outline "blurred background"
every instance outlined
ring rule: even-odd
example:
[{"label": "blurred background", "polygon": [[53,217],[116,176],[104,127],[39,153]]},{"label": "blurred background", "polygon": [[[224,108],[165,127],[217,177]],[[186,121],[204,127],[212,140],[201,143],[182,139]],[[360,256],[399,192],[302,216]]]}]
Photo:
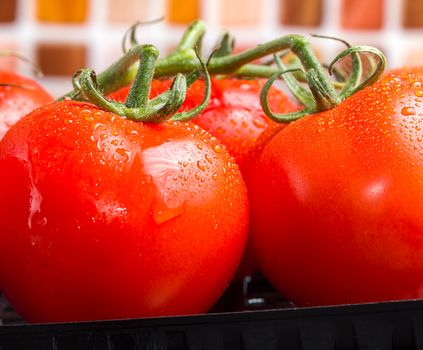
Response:
[{"label": "blurred background", "polygon": [[[155,44],[163,55],[170,52],[176,45],[184,29],[191,21],[200,18],[206,21],[208,29],[205,39],[205,48],[210,50],[224,30],[229,30],[236,36],[239,49],[254,46],[259,42],[289,33],[309,34],[314,33],[340,37],[347,40],[352,44],[366,44],[378,47],[387,55],[390,66],[413,65],[423,65],[423,0],[189,0],[0,0],[0,50],[13,50],[38,63],[45,75],[41,83],[57,97],[71,88],[70,77],[77,69],[88,66],[100,71],[117,59],[121,54],[121,41],[128,27],[136,21],[145,21],[164,17],[163,22],[141,27],[138,33],[139,42]],[[313,39],[313,45],[323,61],[330,61],[342,47],[338,43],[325,39]],[[0,68],[12,70],[31,76],[31,68],[26,64],[10,57],[0,57]]]}]

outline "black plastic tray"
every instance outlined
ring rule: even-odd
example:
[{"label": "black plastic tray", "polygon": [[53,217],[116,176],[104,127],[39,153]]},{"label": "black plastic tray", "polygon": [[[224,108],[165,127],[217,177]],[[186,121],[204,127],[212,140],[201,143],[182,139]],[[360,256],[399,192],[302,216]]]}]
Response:
[{"label": "black plastic tray", "polygon": [[164,350],[178,349],[261,350],[270,349],[274,350],[291,349],[299,350],[364,349],[384,350],[393,349],[423,349],[423,300],[315,308],[299,308],[280,310],[211,314],[195,316],[154,318],[80,323],[4,326],[0,327],[0,350],[32,349],[71,350],[96,350],[100,349],[117,350],[153,349]]}]

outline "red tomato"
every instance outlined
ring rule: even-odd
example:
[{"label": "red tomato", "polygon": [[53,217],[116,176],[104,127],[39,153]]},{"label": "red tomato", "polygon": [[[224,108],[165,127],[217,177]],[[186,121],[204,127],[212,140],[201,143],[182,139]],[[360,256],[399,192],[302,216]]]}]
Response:
[{"label": "red tomato", "polygon": [[[227,79],[221,79],[213,78],[212,83],[212,94],[207,108],[198,116],[191,121],[202,127],[216,137],[225,145],[240,167],[244,177],[250,177],[250,164],[260,150],[269,139],[285,126],[277,123],[266,117],[260,105],[260,93],[266,80],[260,79],[249,80]],[[286,95],[279,89],[272,87],[268,95],[270,108],[280,113],[293,111],[299,108],[295,103],[290,101]],[[200,104],[204,94],[204,81],[198,80],[187,90],[187,96],[181,110],[188,110]],[[249,245],[237,276],[242,277],[251,273],[257,269],[253,251]],[[152,84],[151,96],[156,96],[169,88],[171,81],[165,80],[154,80]],[[114,93],[109,97],[117,101],[123,102],[127,97],[129,86]]]},{"label": "red tomato", "polygon": [[22,117],[36,108],[45,104],[52,102],[53,98],[35,81],[18,75],[12,72],[0,71],[0,84],[4,86],[0,86],[0,140],[4,135],[8,129]]},{"label": "red tomato", "polygon": [[265,146],[255,168],[256,174],[249,184],[253,232],[252,240],[261,269],[278,290],[299,305],[319,305],[417,298],[423,297],[423,77],[412,74],[387,74],[374,85],[357,93],[332,110],[303,118],[287,126]]},{"label": "red tomato", "polygon": [[12,127],[0,144],[0,267],[0,288],[26,320],[33,322],[72,321],[197,313],[204,312],[215,302],[229,282],[239,262],[245,245],[248,216],[248,204],[245,187],[237,165],[215,138],[191,123],[168,122],[161,125],[136,123],[86,103],[63,101],[45,106],[32,112]]}]

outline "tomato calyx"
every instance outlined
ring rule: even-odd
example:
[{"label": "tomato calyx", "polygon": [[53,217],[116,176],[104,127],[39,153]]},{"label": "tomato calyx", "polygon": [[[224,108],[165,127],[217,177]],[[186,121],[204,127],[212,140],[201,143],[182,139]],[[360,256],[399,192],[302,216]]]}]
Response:
[{"label": "tomato calyx", "polygon": [[[233,53],[234,38],[226,32],[207,62],[207,69],[210,74],[255,78],[270,78],[262,91],[260,99],[264,112],[276,122],[288,123],[307,115],[331,109],[359,90],[375,82],[383,72],[387,62],[384,56],[377,48],[365,46],[351,46],[345,41],[332,37],[313,35],[317,37],[338,40],[346,45],[347,49],[340,53],[327,68],[321,64],[314,53],[309,40],[301,35],[291,34],[280,37],[239,53]],[[180,74],[194,74],[204,68],[197,49],[200,45],[206,30],[203,21],[196,21],[188,27],[175,51],[162,59],[155,58],[155,66],[151,78],[157,78],[176,76],[173,87],[178,83],[182,86]],[[131,27],[123,42],[129,37],[132,47],[127,50],[125,42],[123,47],[126,54],[118,61],[98,76],[97,83],[98,89],[106,95],[132,83],[137,77],[141,68],[146,65],[140,61],[141,56],[139,52],[142,46],[138,45],[135,34],[137,26],[144,23],[140,23]],[[282,77],[290,90],[303,106],[303,110],[285,114],[274,114],[267,103],[267,95],[272,83]],[[364,78],[360,54],[373,55],[377,58],[377,65],[372,59],[368,59],[374,70]],[[339,61],[350,54],[352,58],[352,69],[349,75],[333,66]],[[295,62],[284,65],[278,57],[289,51],[296,57]],[[159,113],[154,109],[146,114],[153,117],[139,118],[148,121],[160,121],[165,113]],[[167,104],[163,111],[170,110],[174,114],[181,99],[174,96],[174,102]],[[117,113],[126,115],[130,118],[139,119],[125,110],[126,104],[115,109]],[[270,55],[274,55],[275,66],[264,62],[254,63]],[[75,99],[87,100],[85,94],[75,94],[74,90],[70,95]],[[103,103],[102,99],[96,98],[106,108],[110,108],[110,104]],[[303,81],[308,85],[308,89],[302,86]],[[182,120],[191,118],[183,115]],[[139,110],[136,115],[145,114]],[[146,108],[141,103],[138,108]],[[334,75],[335,79],[330,78]]]},{"label": "tomato calyx", "polygon": [[[340,103],[358,91],[376,82],[383,73],[386,66],[386,59],[382,52],[374,47],[366,46],[351,46],[346,42],[336,38],[314,35],[316,37],[334,39],[342,42],[347,45],[347,49],[338,54],[328,67],[328,73],[326,73],[322,66],[316,59],[307,42],[303,40],[303,47],[295,46],[291,49],[297,55],[302,67],[300,68],[287,68],[278,56],[274,54],[274,60],[279,70],[266,83],[261,92],[260,101],[265,114],[274,121],[282,123],[288,123],[296,120],[308,115],[325,111],[336,107]],[[279,114],[273,113],[269,106],[267,95],[272,84],[281,77],[283,78],[291,92],[304,107],[302,110],[296,112]],[[335,73],[334,65],[344,58],[351,55],[352,61],[352,66],[350,75],[346,77],[340,71],[336,71],[337,82],[329,78]],[[371,72],[363,80],[363,72],[360,54],[371,55],[377,58],[377,64],[369,56],[369,61],[372,67]],[[301,83],[292,73],[303,73],[299,76],[304,77],[309,89],[306,89]],[[339,80],[344,80],[341,84],[337,84]]]},{"label": "tomato calyx", "polygon": [[177,113],[185,99],[186,95],[187,86],[191,85],[199,76],[201,72],[195,71],[186,77],[182,74],[178,73],[173,80],[170,88],[158,96],[150,100],[149,97],[156,64],[159,53],[157,49],[151,45],[139,45],[136,48],[139,53],[140,62],[137,73],[126,100],[124,103],[114,101],[107,99],[100,90],[95,72],[91,69],[85,69],[78,71],[74,77],[73,82],[74,87],[77,92],[74,97],[81,94],[88,101],[104,109],[125,117],[130,120],[143,122],[160,123],[168,119],[178,121],[186,121],[201,113],[206,107],[209,101],[211,93],[211,80],[205,64],[201,59],[196,48],[195,51],[200,62],[200,68],[205,77],[205,91],[202,103],[190,110]]},{"label": "tomato calyx", "polygon": [[[313,55],[309,41],[304,36],[292,34],[280,37],[239,53],[233,53],[234,39],[231,34],[225,33],[218,43],[207,65],[208,72],[213,75],[230,75],[239,78],[270,78],[281,71],[279,67],[261,62],[256,62],[272,54],[279,54],[285,50],[290,50],[299,57],[299,60],[307,71],[311,66],[317,68],[319,79],[323,81],[321,76],[325,74],[325,70],[321,65],[317,67],[318,59]],[[202,39],[206,31],[205,23],[199,20],[194,22],[187,28],[174,52],[157,60],[154,75],[155,79],[172,77],[179,73],[186,74],[201,70],[201,64],[194,49],[201,45]],[[138,44],[135,34],[136,27],[146,23],[138,23],[130,28],[124,39],[123,48],[125,54],[121,59],[98,75],[98,87],[107,95],[131,84],[136,77],[139,63]],[[64,96],[75,96],[75,90]],[[127,40],[132,47],[127,48]],[[83,95],[76,98],[84,100]]]}]

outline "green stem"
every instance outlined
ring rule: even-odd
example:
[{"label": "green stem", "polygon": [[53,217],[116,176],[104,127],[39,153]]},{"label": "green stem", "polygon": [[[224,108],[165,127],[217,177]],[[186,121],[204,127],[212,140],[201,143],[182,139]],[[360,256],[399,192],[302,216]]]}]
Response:
[{"label": "green stem", "polygon": [[[280,59],[277,55],[274,55],[274,59],[277,65],[280,70],[281,74],[274,75],[274,79],[276,79],[282,76],[290,91],[300,103],[304,106],[308,106],[314,103],[312,94],[304,88],[292,73],[297,72],[302,69],[298,68],[293,70],[289,70]],[[274,80],[271,83],[272,84]]]},{"label": "green stem", "polygon": [[124,104],[129,108],[143,108],[147,107],[148,102],[151,88],[151,84],[154,74],[155,64],[158,58],[159,52],[154,46],[150,45],[144,45],[144,48],[140,54],[140,65],[136,76],[133,84],[130,90],[127,98]]},{"label": "green stem", "polygon": [[[386,57],[377,49],[372,47],[362,46],[349,47],[338,55],[329,66],[329,73],[331,73],[334,64],[343,58],[349,55],[353,55],[353,69],[358,71],[353,71],[346,84],[347,88],[342,90],[335,100],[332,94],[322,82],[317,71],[312,68],[306,71],[307,82],[313,96],[313,101],[305,104],[304,109],[298,112],[277,114],[270,109],[267,96],[272,84],[281,76],[285,74],[289,75],[295,70],[291,69],[278,72],[267,81],[263,88],[260,96],[260,100],[263,110],[268,117],[275,121],[283,123],[287,123],[303,117],[307,115],[327,110],[336,107],[339,102],[347,98],[361,89],[374,83],[380,76],[383,72],[386,65]],[[378,62],[373,73],[357,86],[361,73],[361,62],[359,57],[359,53],[370,54],[378,58]],[[298,87],[296,83],[291,82],[288,86],[292,88],[294,85],[294,95]],[[285,68],[279,62],[279,67]]]},{"label": "green stem", "polygon": [[[291,49],[298,57],[305,70],[314,69],[321,83],[333,99],[337,99],[336,91],[324,69],[315,56],[307,39],[299,35],[287,35],[238,54],[221,57],[212,57],[208,65],[208,71],[212,74],[233,74],[246,77],[263,77],[267,78],[278,72],[278,68],[258,65],[248,64],[250,62],[282,50]],[[201,65],[196,57],[195,52],[191,47],[202,36],[202,31],[196,28],[202,28],[202,21],[198,25],[188,30],[176,52],[157,61],[155,71],[155,78],[173,76],[178,73],[186,74],[201,69]],[[129,84],[135,77],[139,66],[131,67],[140,56],[136,46],[127,52],[127,54],[98,77],[98,86],[107,94]],[[76,94],[72,92],[70,96]]]},{"label": "green stem", "polygon": [[[77,88],[86,100],[102,108],[132,120],[137,121],[156,123],[160,123],[174,116],[173,120],[185,121],[190,119],[202,112],[209,102],[211,91],[211,86],[210,77],[205,66],[200,57],[196,46],[195,51],[198,57],[202,71],[206,78],[206,92],[202,103],[198,106],[189,111],[176,114],[182,105],[186,96],[187,80],[183,74],[178,73],[174,79],[170,88],[151,100],[149,100],[152,78],[153,80],[155,63],[159,54],[157,49],[151,45],[143,45],[137,48],[140,56],[140,66],[125,103],[121,103],[109,100],[102,93],[99,88],[96,76],[93,70],[87,69],[82,70],[75,75],[73,81],[75,88]],[[198,77],[198,72],[194,72],[189,75],[189,85]]]},{"label": "green stem", "polygon": [[[211,78],[207,70],[206,64],[203,62],[197,49],[195,50],[196,54],[202,68],[202,71],[205,77],[205,91],[203,100],[201,104],[188,111],[184,112],[180,112],[176,114],[170,118],[171,120],[182,121],[187,121],[200,114],[207,106],[210,100],[211,94]],[[190,84],[192,82],[187,80],[187,84]]]},{"label": "green stem", "polygon": [[235,44],[235,38],[228,32],[227,32],[223,34],[223,35],[215,49],[213,55],[213,57],[221,57],[226,56],[232,54]]},{"label": "green stem", "polygon": [[206,27],[203,21],[199,20],[192,23],[184,33],[182,38],[178,46],[177,46],[175,54],[182,52],[186,50],[193,49],[201,39],[205,33]]}]

